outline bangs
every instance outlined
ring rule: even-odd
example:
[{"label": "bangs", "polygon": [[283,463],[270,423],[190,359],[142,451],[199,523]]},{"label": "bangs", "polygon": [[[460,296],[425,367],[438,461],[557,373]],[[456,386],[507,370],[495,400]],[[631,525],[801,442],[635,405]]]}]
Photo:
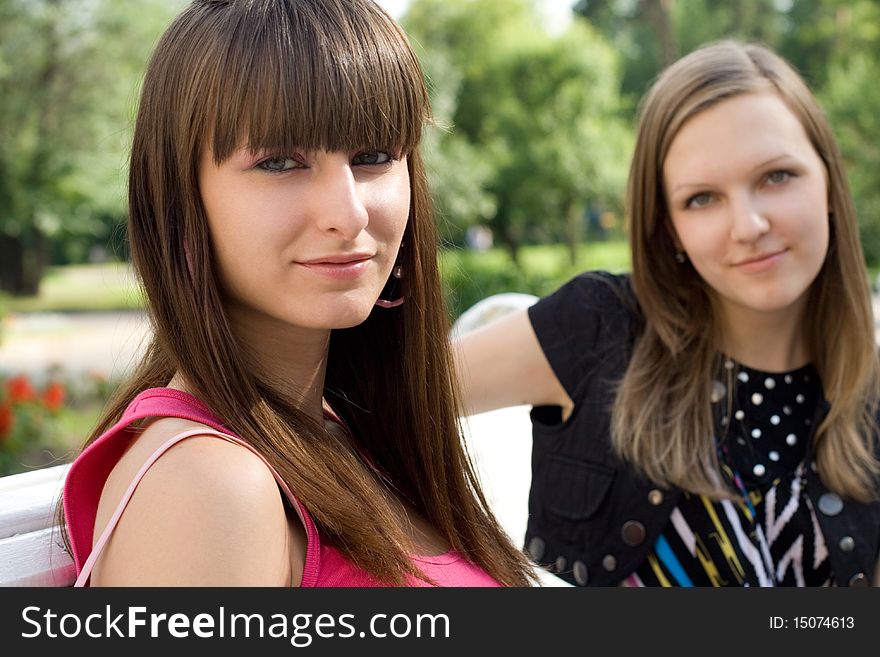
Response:
[{"label": "bangs", "polygon": [[214,98],[209,100],[206,126],[215,161],[219,164],[244,145],[252,152],[264,150],[322,150],[391,149],[407,154],[417,146],[430,110],[421,69],[401,29],[371,0],[259,0],[232,4],[216,43],[218,52]]}]

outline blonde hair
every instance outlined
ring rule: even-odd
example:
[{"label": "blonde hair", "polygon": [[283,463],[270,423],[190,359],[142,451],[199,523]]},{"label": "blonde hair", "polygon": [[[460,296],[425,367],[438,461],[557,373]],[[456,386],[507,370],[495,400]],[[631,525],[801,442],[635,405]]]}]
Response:
[{"label": "blonde hair", "polygon": [[820,475],[830,490],[864,501],[876,496],[878,465],[875,454],[875,418],[880,380],[869,286],[855,212],[838,147],[824,113],[802,79],[784,60],[763,46],[725,41],[707,45],[681,59],[664,71],[643,100],[627,195],[634,291],[645,322],[618,392],[613,412],[612,434],[616,451],[655,481],[717,498],[731,494],[719,485],[710,395],[712,380],[722,366],[716,346],[722,330],[709,287],[690,264],[680,264],[673,258],[676,248],[662,182],[663,164],[672,141],[686,122],[708,108],[739,94],[770,90],[778,95],[799,120],[826,169],[829,187],[830,241],[827,257],[809,292],[805,329],[809,354],[819,373],[830,411],[814,434],[813,446]]}]

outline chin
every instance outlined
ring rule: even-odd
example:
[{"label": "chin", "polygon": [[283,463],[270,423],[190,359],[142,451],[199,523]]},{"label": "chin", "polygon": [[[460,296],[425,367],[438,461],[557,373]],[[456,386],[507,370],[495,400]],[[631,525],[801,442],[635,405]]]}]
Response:
[{"label": "chin", "polygon": [[370,290],[369,293],[352,293],[327,295],[306,300],[300,300],[300,308],[296,309],[295,316],[291,315],[288,319],[291,323],[301,325],[306,328],[330,330],[352,328],[366,321],[374,310],[385,312],[374,305],[379,292]]},{"label": "chin", "polygon": [[803,297],[803,293],[799,294],[787,291],[785,292],[777,292],[748,300],[745,305],[756,311],[768,313],[784,312],[795,307],[798,301]]},{"label": "chin", "polygon": [[372,304],[354,304],[338,307],[327,318],[327,327],[331,329],[345,329],[354,327],[359,325],[368,319],[375,306]]}]

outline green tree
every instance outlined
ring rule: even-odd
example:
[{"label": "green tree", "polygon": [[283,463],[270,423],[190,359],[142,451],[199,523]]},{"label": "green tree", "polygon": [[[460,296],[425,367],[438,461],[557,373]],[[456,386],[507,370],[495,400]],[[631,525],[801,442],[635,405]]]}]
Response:
[{"label": "green tree", "polygon": [[[589,26],[575,24],[563,37],[530,44],[497,62],[491,74],[497,89],[483,97],[487,100],[495,99],[493,112],[486,107],[484,129],[496,158],[497,172],[492,188],[498,199],[499,210],[492,223],[512,252],[530,236],[561,239],[567,244],[572,262],[582,239],[587,203],[619,210],[631,151],[631,133],[628,125],[619,118],[619,80],[616,54]],[[544,233],[535,234],[536,227]]]},{"label": "green tree", "polygon": [[436,124],[427,134],[425,148],[427,169],[435,202],[440,213],[442,235],[449,244],[462,245],[467,227],[477,223],[490,224],[497,212],[497,198],[490,188],[495,176],[496,164],[483,136],[479,134],[481,109],[475,106],[482,102],[480,95],[490,81],[492,62],[511,47],[507,45],[534,25],[535,12],[531,0],[413,0],[402,22],[413,43],[426,73]]},{"label": "green tree", "polygon": [[462,133],[451,129],[464,75],[438,49],[420,53],[423,66],[431,72],[429,88],[435,120],[425,138],[426,169],[438,213],[442,239],[447,243],[458,246],[463,245],[467,229],[475,223],[487,223],[496,212],[495,197],[487,189],[493,173],[493,167],[486,153],[472,144]]},{"label": "green tree", "polygon": [[[880,75],[880,60],[877,55],[878,44],[858,52],[839,56],[829,66],[828,81],[821,97],[843,152],[858,214],[863,246],[868,263],[875,266],[880,264],[880,119],[876,110],[880,105],[880,88],[876,85]],[[874,25],[880,24],[880,9],[875,4]]]},{"label": "green tree", "polygon": [[[421,50],[438,118],[452,127],[434,138],[429,165],[436,173],[438,205],[456,216],[458,226],[485,219],[516,261],[519,247],[528,239],[565,239],[573,256],[581,238],[585,207],[589,202],[619,207],[631,145],[628,126],[619,117],[619,69],[615,53],[596,31],[585,25],[576,25],[564,35],[555,38],[542,29],[534,4],[524,0],[415,0],[404,20],[405,27]],[[450,180],[458,180],[469,193],[456,199],[448,198]],[[474,199],[474,206],[458,203],[456,212],[448,210],[463,198]]]},{"label": "green tree", "polygon": [[596,27],[621,52],[623,64],[622,92],[630,101],[631,110],[659,72],[677,58],[710,41],[727,38],[761,42],[773,48],[793,64],[816,89],[823,86],[827,78],[828,64],[837,50],[848,45],[852,30],[876,31],[876,25],[862,19],[877,0],[739,0],[732,2],[725,0],[578,0],[573,7],[575,13]]},{"label": "green tree", "polygon": [[110,231],[108,224],[121,219],[124,193],[120,174],[124,171],[130,121],[137,87],[149,50],[163,24],[183,2],[172,0],[143,0],[137,3],[121,3],[110,0],[0,0],[0,288],[15,294],[35,294],[51,251],[51,242]]}]

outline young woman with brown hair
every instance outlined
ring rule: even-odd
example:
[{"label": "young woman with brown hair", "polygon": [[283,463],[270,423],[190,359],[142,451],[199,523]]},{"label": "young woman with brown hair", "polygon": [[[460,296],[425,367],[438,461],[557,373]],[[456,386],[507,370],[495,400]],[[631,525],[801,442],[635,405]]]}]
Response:
[{"label": "young woman with brown hair", "polygon": [[464,337],[458,346],[466,407],[471,413],[514,404],[533,404],[533,476],[526,543],[530,555],[576,585],[741,586],[867,584],[874,570],[880,544],[880,504],[878,500],[877,416],[880,377],[870,295],[853,205],[839,153],[826,118],[803,81],[788,64],[764,47],[727,41],[706,46],[676,62],[660,76],[643,101],[627,197],[633,274],[586,273],[532,306]]},{"label": "young woman with brown hair", "polygon": [[167,28],[148,66],[136,122],[129,178],[129,236],[134,265],[146,294],[155,334],[141,363],[117,392],[67,478],[62,506],[81,584],[104,585],[524,585],[532,581],[526,558],[509,541],[491,514],[462,445],[447,340],[448,327],[437,268],[436,234],[418,144],[430,110],[421,70],[402,30],[371,0],[196,0]]}]

